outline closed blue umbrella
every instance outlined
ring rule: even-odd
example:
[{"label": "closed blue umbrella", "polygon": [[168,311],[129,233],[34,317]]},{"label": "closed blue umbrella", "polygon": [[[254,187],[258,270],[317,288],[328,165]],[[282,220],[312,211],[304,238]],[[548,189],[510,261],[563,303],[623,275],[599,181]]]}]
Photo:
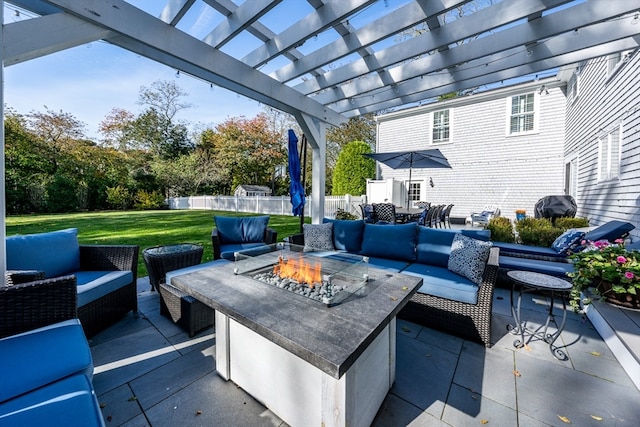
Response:
[{"label": "closed blue umbrella", "polygon": [[304,189],[301,182],[301,169],[298,151],[298,139],[293,130],[289,129],[288,134],[289,139],[288,146],[288,159],[290,179],[290,193],[292,208],[292,212],[294,216],[303,216],[305,201]]}]

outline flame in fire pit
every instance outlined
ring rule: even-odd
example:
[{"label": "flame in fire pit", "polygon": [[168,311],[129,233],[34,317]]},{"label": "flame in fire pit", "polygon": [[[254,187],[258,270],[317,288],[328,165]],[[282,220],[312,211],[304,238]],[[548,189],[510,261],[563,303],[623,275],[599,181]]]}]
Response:
[{"label": "flame in fire pit", "polygon": [[277,275],[281,278],[287,278],[292,279],[300,283],[306,283],[309,287],[313,288],[316,283],[322,284],[321,264],[318,260],[312,264],[301,258],[297,260],[293,259],[286,260],[281,257],[280,256],[278,264],[274,265],[273,273]]}]

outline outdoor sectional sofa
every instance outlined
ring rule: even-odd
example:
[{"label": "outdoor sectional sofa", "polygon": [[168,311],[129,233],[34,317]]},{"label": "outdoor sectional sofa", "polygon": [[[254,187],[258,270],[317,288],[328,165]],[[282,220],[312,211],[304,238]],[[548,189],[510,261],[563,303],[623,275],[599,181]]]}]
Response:
[{"label": "outdoor sectional sofa", "polygon": [[[424,283],[401,312],[398,317],[468,339],[481,342],[486,346],[491,346],[491,315],[493,294],[498,271],[499,249],[491,247],[489,230],[464,230],[436,229],[420,226],[414,223],[394,225],[367,224],[362,221],[325,219],[322,225],[304,225],[305,233],[291,236],[289,241],[315,250],[326,251],[322,256],[338,256],[341,251],[367,256],[372,266],[421,277]],[[463,264],[468,268],[467,276],[459,274],[449,261],[453,246],[457,261],[464,260]],[[472,256],[465,259],[467,249],[475,250],[478,246],[488,255],[482,260]]]},{"label": "outdoor sectional sofa", "polygon": [[137,311],[137,293],[136,284],[139,247],[134,245],[79,245],[77,237],[78,230],[73,228],[51,232],[6,237],[7,259],[7,270],[34,271],[42,273],[45,279],[69,275],[75,276],[77,284],[77,304],[78,316],[87,337],[91,337],[100,331],[114,323],[130,311]]}]

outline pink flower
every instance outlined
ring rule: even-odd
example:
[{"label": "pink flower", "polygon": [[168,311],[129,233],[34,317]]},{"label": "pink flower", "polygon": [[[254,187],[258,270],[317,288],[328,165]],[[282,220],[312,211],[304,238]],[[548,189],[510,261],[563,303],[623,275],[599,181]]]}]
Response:
[{"label": "pink flower", "polygon": [[626,278],[630,280],[634,278],[634,274],[632,272],[628,271],[626,272],[625,273],[625,278]]},{"label": "pink flower", "polygon": [[581,243],[582,246],[584,246],[588,243],[587,242],[586,240],[582,240]]},{"label": "pink flower", "polygon": [[624,239],[619,239],[621,238],[615,240],[616,245],[617,244],[621,244],[624,243]]},{"label": "pink flower", "polygon": [[625,257],[621,255],[617,257],[617,262],[621,264],[625,263],[627,261]]}]

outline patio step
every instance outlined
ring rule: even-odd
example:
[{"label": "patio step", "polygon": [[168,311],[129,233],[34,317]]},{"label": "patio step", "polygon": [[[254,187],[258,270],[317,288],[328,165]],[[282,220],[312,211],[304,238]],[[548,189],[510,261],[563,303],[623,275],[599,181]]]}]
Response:
[{"label": "patio step", "polygon": [[603,339],[620,363],[636,386],[640,389],[640,311],[636,310],[621,308],[602,301],[595,301],[588,307],[586,311],[587,316]]}]

